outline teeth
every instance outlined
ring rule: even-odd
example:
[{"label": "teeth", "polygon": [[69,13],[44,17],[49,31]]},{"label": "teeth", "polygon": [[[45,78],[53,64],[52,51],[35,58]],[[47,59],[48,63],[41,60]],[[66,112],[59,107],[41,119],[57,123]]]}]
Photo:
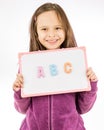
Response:
[{"label": "teeth", "polygon": [[48,40],[48,42],[56,42],[58,40]]}]

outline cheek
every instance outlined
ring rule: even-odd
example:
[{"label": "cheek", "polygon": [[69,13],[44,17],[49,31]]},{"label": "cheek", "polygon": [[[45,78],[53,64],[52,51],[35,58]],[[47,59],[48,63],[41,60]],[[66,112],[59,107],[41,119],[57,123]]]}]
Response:
[{"label": "cheek", "polygon": [[64,40],[65,38],[65,32],[63,30],[61,33],[60,31],[60,35]]},{"label": "cheek", "polygon": [[65,40],[65,33],[62,33],[60,34],[63,41]]},{"label": "cheek", "polygon": [[43,34],[39,34],[38,37],[38,39],[40,42],[44,39],[44,35]]}]

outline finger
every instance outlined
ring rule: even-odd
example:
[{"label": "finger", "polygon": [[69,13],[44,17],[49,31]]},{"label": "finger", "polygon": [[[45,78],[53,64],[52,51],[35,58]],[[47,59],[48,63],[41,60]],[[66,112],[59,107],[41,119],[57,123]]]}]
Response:
[{"label": "finger", "polygon": [[97,81],[98,80],[97,77],[94,72],[91,73],[87,75],[89,76],[87,76],[89,80],[93,81]]},{"label": "finger", "polygon": [[21,76],[17,75],[17,77],[13,85],[13,90],[17,91],[18,90],[23,87],[23,80]]},{"label": "finger", "polygon": [[13,87],[14,92],[15,91],[18,91],[22,88],[17,87]]},{"label": "finger", "polygon": [[17,91],[21,88],[17,82],[16,81],[13,85],[13,90]]},{"label": "finger", "polygon": [[19,84],[23,84],[23,76],[21,74],[17,74],[17,78],[16,79]]},{"label": "finger", "polygon": [[92,67],[88,68],[87,73],[88,77],[92,72],[92,68],[90,68]]},{"label": "finger", "polygon": [[96,75],[95,74],[91,76],[90,80],[93,81],[98,81],[98,79]]}]

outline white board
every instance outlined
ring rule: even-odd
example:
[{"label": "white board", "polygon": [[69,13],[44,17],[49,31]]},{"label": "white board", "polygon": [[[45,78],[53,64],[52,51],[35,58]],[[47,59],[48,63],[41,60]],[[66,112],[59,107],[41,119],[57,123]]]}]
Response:
[{"label": "white board", "polygon": [[91,89],[90,84],[86,76],[87,63],[86,52],[86,48],[84,47],[76,47],[72,48],[69,48],[52,50],[38,51],[31,52],[27,52],[19,53],[20,74],[21,72],[24,78],[24,85],[22,89],[21,90],[21,96],[24,97],[36,96],[47,95],[56,94],[73,92],[84,91],[88,91]]}]

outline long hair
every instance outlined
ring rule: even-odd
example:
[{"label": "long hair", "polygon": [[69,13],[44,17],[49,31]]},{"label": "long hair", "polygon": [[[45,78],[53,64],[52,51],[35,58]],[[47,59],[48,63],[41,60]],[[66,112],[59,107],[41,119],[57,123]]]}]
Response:
[{"label": "long hair", "polygon": [[77,46],[74,34],[71,26],[65,13],[63,9],[58,4],[52,3],[46,3],[42,5],[38,8],[37,9],[34,13],[31,19],[30,28],[30,44],[29,51],[45,50],[47,49],[40,43],[38,39],[37,28],[37,17],[41,14],[47,11],[55,11],[59,20],[60,20],[64,28],[65,32],[65,39],[60,48],[64,48],[75,47]]}]

